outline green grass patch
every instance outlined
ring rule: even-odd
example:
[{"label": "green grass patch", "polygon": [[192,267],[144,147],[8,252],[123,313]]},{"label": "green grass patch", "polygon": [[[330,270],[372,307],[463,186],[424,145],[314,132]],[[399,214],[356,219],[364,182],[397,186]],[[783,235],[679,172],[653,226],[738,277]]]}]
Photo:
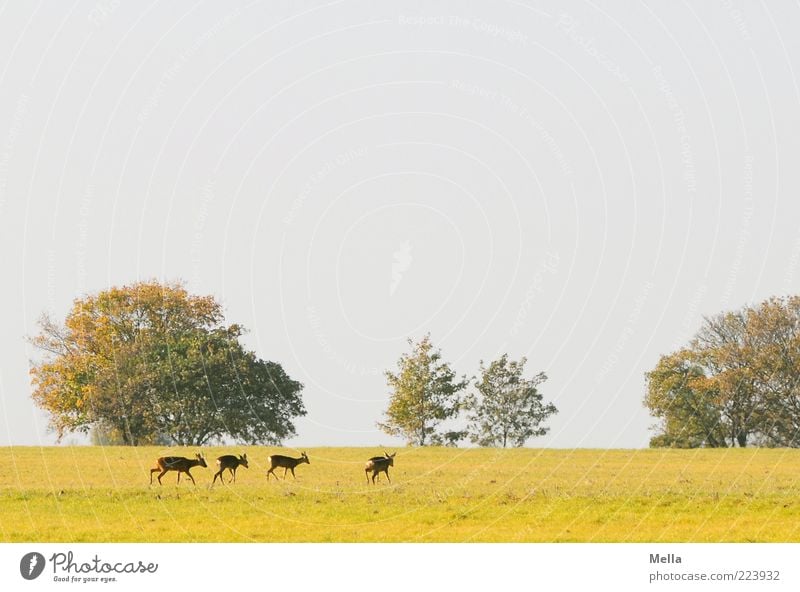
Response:
[{"label": "green grass patch", "polygon": [[[297,466],[297,480],[266,481],[267,456],[280,450],[258,447],[205,448],[209,468],[192,468],[197,487],[184,477],[176,486],[176,472],[166,474],[162,486],[149,484],[149,472],[158,456],[172,454],[193,457],[195,450],[111,447],[16,447],[2,449],[0,456],[0,536],[3,541],[83,542],[96,541],[119,542],[352,542],[361,541],[414,542],[795,542],[800,540],[799,451],[779,449],[680,450],[399,449],[389,484],[382,475],[378,486],[368,485],[362,465],[379,450],[354,448],[308,448],[311,463]],[[247,452],[251,467],[238,469],[236,484],[211,485],[217,455]]]}]

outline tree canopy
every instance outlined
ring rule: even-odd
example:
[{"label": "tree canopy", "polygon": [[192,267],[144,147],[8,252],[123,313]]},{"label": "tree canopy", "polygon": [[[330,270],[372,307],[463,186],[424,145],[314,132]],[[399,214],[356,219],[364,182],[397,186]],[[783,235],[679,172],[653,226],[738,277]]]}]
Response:
[{"label": "tree canopy", "polygon": [[523,356],[520,361],[509,361],[507,354],[503,354],[500,359],[493,361],[487,368],[481,360],[480,367],[480,374],[475,383],[478,394],[469,398],[465,406],[470,410],[468,431],[472,442],[482,446],[523,446],[528,439],[546,434],[549,428],[542,426],[542,422],[558,411],[552,403],[543,403],[543,396],[538,390],[538,386],[546,380],[546,375],[542,371],[529,380],[523,377],[526,360]]},{"label": "tree canopy", "polygon": [[434,347],[428,334],[416,344],[409,338],[410,353],[403,354],[398,362],[398,372],[387,371],[385,375],[391,389],[389,406],[386,412],[386,421],[378,424],[387,434],[402,436],[410,443],[421,446],[428,444],[450,444],[464,434],[457,432],[440,432],[438,428],[442,422],[455,416],[459,412],[460,392],[468,385],[465,377],[458,379],[449,365],[443,361],[441,351]]},{"label": "tree canopy", "polygon": [[659,432],[651,441],[651,446],[694,447],[720,447],[756,445],[797,447],[800,443],[800,297],[771,298],[759,304],[705,318],[701,328],[686,347],[662,357],[652,371],[648,373],[645,405],[660,421]]},{"label": "tree canopy", "polygon": [[295,434],[293,419],[306,414],[300,395],[303,386],[289,377],[278,363],[261,360],[238,341],[245,331],[238,325],[225,326],[221,305],[213,297],[190,295],[180,284],[149,281],[107,290],[75,301],[62,326],[44,314],[39,323],[39,333],[31,339],[32,344],[45,353],[44,359],[32,364],[33,399],[37,405],[50,413],[52,426],[60,438],[69,432],[99,430],[124,444],[133,445],[162,441],[182,445],[201,445],[227,437],[245,443],[277,443]]}]

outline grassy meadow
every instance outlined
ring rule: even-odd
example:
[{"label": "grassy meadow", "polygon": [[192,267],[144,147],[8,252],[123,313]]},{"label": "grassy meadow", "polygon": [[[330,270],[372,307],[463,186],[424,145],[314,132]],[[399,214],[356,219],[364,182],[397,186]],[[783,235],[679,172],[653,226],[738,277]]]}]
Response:
[{"label": "grassy meadow", "polygon": [[[582,450],[401,448],[390,471],[391,485],[382,474],[378,486],[367,485],[363,468],[366,458],[381,453],[380,449],[350,448],[308,448],[311,463],[297,466],[297,480],[266,481],[267,456],[274,452],[299,456],[292,451],[257,447],[204,448],[209,467],[191,469],[198,486],[170,471],[163,479],[164,486],[149,485],[149,470],[158,456],[172,454],[193,457],[194,449],[99,447],[15,447],[2,449],[0,456],[0,536],[2,541],[86,542],[91,541],[126,542],[358,542],[563,542],[800,542],[800,450],[766,449],[695,450]],[[210,487],[218,454],[247,452],[251,467],[237,470],[237,483]]]}]

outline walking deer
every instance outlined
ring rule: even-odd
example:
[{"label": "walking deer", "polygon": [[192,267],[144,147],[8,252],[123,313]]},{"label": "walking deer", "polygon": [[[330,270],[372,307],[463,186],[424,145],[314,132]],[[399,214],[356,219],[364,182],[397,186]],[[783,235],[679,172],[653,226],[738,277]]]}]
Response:
[{"label": "walking deer", "polygon": [[181,473],[186,473],[192,481],[192,483],[196,485],[195,481],[189,470],[196,466],[207,467],[205,459],[199,452],[194,459],[182,457],[174,456],[161,457],[157,459],[157,467],[150,470],[150,483],[152,486],[153,477],[153,473],[161,471],[157,477],[159,484],[162,484],[161,479],[163,475],[170,471],[178,471],[178,477],[177,482],[179,485]]},{"label": "walking deer", "polygon": [[393,466],[394,459],[396,452],[390,455],[384,450],[384,456],[373,457],[368,460],[365,466],[365,474],[368,484],[370,480],[368,472],[372,471],[372,483],[375,484],[376,477],[382,472],[386,473],[387,480],[391,483],[388,470],[390,466]]},{"label": "walking deer", "polygon": [[297,465],[304,463],[311,464],[305,452],[302,452],[300,458],[296,458],[280,455],[272,455],[268,457],[270,468],[267,472],[268,481],[270,474],[274,475],[278,479],[274,472],[274,468],[284,468],[284,481],[286,478],[287,471],[291,470],[294,478],[297,479],[294,470]]},{"label": "walking deer", "polygon": [[215,483],[218,476],[222,484],[223,482],[223,472],[227,469],[231,472],[232,476],[231,482],[235,483],[237,469],[240,465],[249,468],[246,453],[238,457],[234,455],[224,455],[217,458],[216,463],[219,468],[218,472],[214,476],[212,483],[212,487]]}]

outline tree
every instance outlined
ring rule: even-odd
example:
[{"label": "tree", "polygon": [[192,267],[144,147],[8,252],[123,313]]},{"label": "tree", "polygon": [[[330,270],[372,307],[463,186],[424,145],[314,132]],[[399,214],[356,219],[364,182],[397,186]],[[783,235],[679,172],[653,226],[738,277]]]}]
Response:
[{"label": "tree", "polygon": [[645,403],[653,415],[661,419],[658,433],[651,441],[651,446],[718,447],[757,445],[788,446],[800,445],[800,302],[798,297],[770,299],[759,304],[705,318],[701,327],[688,346],[678,352],[662,356],[655,369],[646,375],[648,388]]},{"label": "tree", "polygon": [[97,441],[117,441],[127,445],[166,442],[182,445],[201,445],[227,437],[246,443],[276,443],[296,433],[291,420],[306,413],[299,395],[303,385],[289,378],[277,363],[260,360],[238,342],[244,331],[239,325],[225,326],[221,306],[211,296],[191,296],[179,283],[163,284],[151,281],[108,290],[75,301],[62,327],[45,315],[39,322],[40,332],[30,341],[47,355],[31,367],[34,403],[51,413],[51,426],[60,438],[67,433],[95,431]]},{"label": "tree", "polygon": [[765,445],[796,447],[800,446],[800,297],[795,296],[782,299],[773,298],[764,302],[758,307],[750,311],[748,323],[753,361],[749,367],[749,377],[757,394],[759,405],[757,416],[760,438]]},{"label": "tree", "polygon": [[422,446],[429,444],[453,444],[453,438],[459,436],[458,432],[438,433],[437,428],[442,422],[453,417],[458,413],[460,401],[459,393],[469,384],[464,376],[458,381],[455,374],[447,363],[443,362],[440,350],[434,350],[429,334],[415,344],[410,338],[411,353],[402,355],[398,363],[398,372],[387,371],[385,375],[391,390],[389,406],[386,412],[386,421],[377,425],[387,433],[404,437],[411,444]]},{"label": "tree", "polygon": [[748,440],[758,432],[760,420],[759,411],[760,405],[758,392],[752,376],[752,366],[754,355],[752,328],[748,323],[753,311],[752,307],[738,311],[722,313],[706,319],[692,342],[692,348],[699,363],[705,374],[715,385],[727,441],[730,446],[746,447]]},{"label": "tree", "polygon": [[651,439],[651,446],[658,447],[691,448],[702,447],[723,447],[727,445],[718,385],[706,376],[705,370],[694,360],[692,352],[688,350],[681,351],[662,357],[654,369],[646,375],[648,387],[645,403],[653,415],[663,421],[660,433]]},{"label": "tree", "polygon": [[487,368],[481,360],[480,367],[481,376],[473,383],[480,396],[473,395],[469,398],[466,405],[470,412],[468,433],[472,442],[483,446],[522,447],[529,438],[546,434],[549,429],[540,424],[558,411],[552,403],[543,403],[543,396],[538,390],[538,386],[546,380],[546,375],[542,372],[529,379],[523,378],[524,366],[527,361],[524,356],[519,362],[509,360],[507,354],[503,354],[501,358],[492,362]]}]

